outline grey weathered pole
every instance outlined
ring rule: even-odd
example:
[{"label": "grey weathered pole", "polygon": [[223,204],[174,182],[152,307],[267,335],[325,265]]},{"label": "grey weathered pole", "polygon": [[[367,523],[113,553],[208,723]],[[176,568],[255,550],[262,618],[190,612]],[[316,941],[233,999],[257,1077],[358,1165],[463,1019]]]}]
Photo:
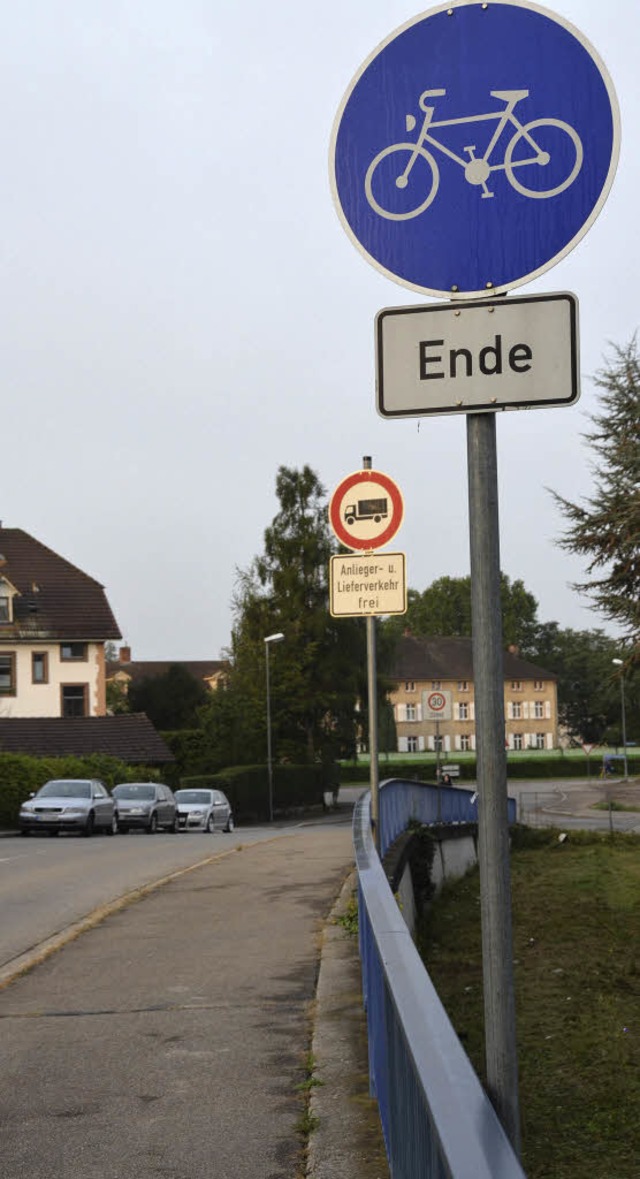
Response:
[{"label": "grey weathered pole", "polygon": [[[371,817],[372,827],[376,848],[380,853],[379,806],[379,765],[377,697],[376,638],[376,618],[370,615],[366,617],[368,702],[369,734]],[[364,470],[372,470],[372,456],[363,456],[362,465]]]},{"label": "grey weathered pole", "polygon": [[499,523],[495,413],[467,415],[467,430],[474,684],[476,727],[478,811],[486,1065],[489,1095],[516,1152],[520,1149],[520,1138],[511,909],[506,757],[505,749],[503,646],[500,587]]}]

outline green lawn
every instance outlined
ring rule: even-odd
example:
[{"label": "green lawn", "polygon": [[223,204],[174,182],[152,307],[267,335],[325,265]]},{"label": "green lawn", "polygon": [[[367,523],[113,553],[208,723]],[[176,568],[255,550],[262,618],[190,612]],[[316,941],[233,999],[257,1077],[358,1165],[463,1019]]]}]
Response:
[{"label": "green lawn", "polygon": [[[518,832],[512,858],[513,919],[521,1114],[523,1135],[523,1166],[531,1179],[637,1179],[640,1174],[640,844],[635,836],[573,835],[560,845],[556,832]],[[483,1073],[483,1031],[479,880],[476,870],[461,881],[446,887],[421,930],[421,949],[434,984],[480,1077]]]}]

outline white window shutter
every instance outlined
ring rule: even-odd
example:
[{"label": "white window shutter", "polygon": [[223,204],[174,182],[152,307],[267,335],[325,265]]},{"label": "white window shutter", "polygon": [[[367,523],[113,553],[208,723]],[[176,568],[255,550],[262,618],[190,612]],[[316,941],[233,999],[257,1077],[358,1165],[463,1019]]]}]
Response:
[{"label": "white window shutter", "polygon": [[419,702],[416,706],[416,720],[420,722],[422,721],[422,706]]},{"label": "white window shutter", "polygon": [[433,735],[428,736],[428,749],[434,751],[435,749],[435,739]]},{"label": "white window shutter", "polygon": [[548,699],[545,703],[545,715],[546,719],[551,719],[551,703]]},{"label": "white window shutter", "polygon": [[461,747],[461,738],[459,734],[456,734],[454,739],[455,741],[455,749],[460,751]]},{"label": "white window shutter", "polygon": [[507,719],[513,719],[513,702],[508,700],[507,705]]},{"label": "white window shutter", "polygon": [[514,738],[513,734],[507,734],[507,745],[509,749],[513,749],[514,747]]},{"label": "white window shutter", "polygon": [[420,752],[423,752],[425,748],[425,743],[424,736],[419,734],[418,739],[418,748]]},{"label": "white window shutter", "polygon": [[470,718],[471,720],[475,720],[475,702],[473,701],[471,702],[470,703]]},{"label": "white window shutter", "polygon": [[546,736],[546,743],[547,749],[551,750],[553,747],[553,742],[552,744],[553,739],[551,733],[547,733]]},{"label": "white window shutter", "polygon": [[529,716],[529,702],[524,700],[523,705],[523,718],[528,720]]},{"label": "white window shutter", "polygon": [[449,734],[444,735],[444,752],[451,752],[451,739]]},{"label": "white window shutter", "polygon": [[402,722],[406,721],[406,704],[401,703],[397,705],[397,718],[398,722]]},{"label": "white window shutter", "polygon": [[458,702],[454,702],[453,707],[453,719],[456,721],[460,719],[459,713],[460,707]]},{"label": "white window shutter", "polygon": [[398,739],[398,751],[404,753],[408,752],[408,738],[400,736]]},{"label": "white window shutter", "polygon": [[474,732],[472,735],[471,733],[471,747],[472,751],[476,751],[476,736]]}]

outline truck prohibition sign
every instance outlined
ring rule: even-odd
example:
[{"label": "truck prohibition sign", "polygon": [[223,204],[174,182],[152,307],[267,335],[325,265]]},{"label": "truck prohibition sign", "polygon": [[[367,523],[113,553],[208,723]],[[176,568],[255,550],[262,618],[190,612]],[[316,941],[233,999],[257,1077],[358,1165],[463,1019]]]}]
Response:
[{"label": "truck prohibition sign", "polygon": [[329,523],[338,540],[346,547],[356,551],[371,552],[386,544],[395,536],[401,525],[403,516],[403,500],[399,488],[386,474],[370,469],[363,469],[344,478],[335,490],[329,503]]}]

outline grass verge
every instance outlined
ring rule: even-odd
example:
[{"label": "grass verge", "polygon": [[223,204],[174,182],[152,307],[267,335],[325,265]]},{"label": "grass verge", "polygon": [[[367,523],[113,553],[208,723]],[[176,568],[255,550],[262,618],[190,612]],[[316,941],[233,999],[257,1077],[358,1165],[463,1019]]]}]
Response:
[{"label": "grass verge", "polygon": [[[636,836],[573,833],[561,844],[555,831],[516,832],[511,864],[516,1001],[524,1169],[530,1179],[630,1179],[637,1179],[640,1153],[640,847]],[[420,930],[420,948],[431,977],[479,1077],[484,1078],[484,1047],[479,879],[477,870],[444,890]]]}]

